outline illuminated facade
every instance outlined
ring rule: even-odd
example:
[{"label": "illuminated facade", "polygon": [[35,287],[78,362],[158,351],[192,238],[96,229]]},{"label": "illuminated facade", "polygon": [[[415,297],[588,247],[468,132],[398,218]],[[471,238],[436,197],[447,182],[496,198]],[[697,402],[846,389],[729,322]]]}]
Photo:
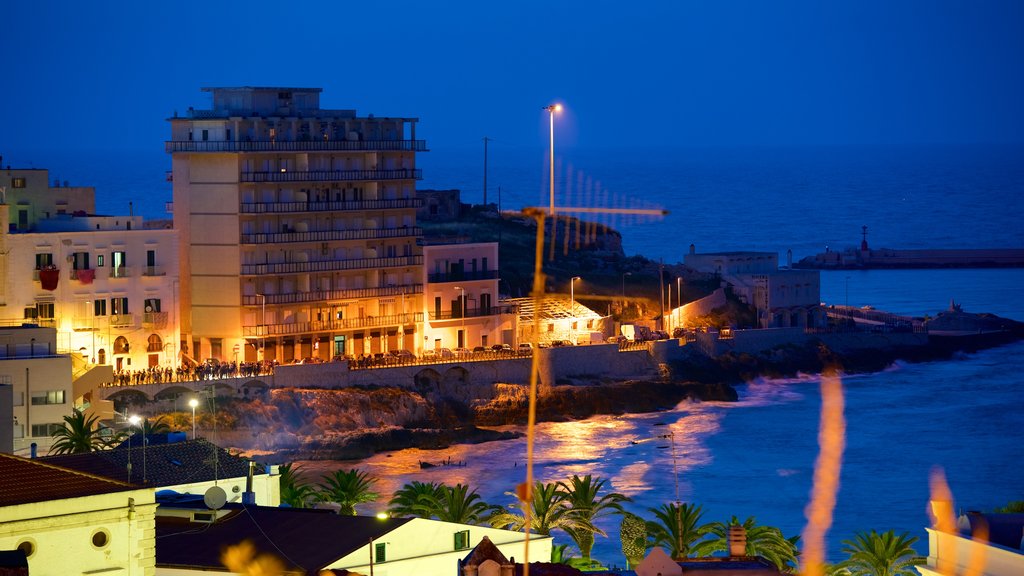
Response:
[{"label": "illuminated facade", "polygon": [[192,357],[244,361],[368,354],[395,349],[421,350],[418,327],[422,326],[423,257],[416,241],[422,234],[415,224],[415,181],[420,178],[415,156],[426,145],[415,137],[415,118],[357,117],[354,110],[326,110],[319,107],[320,88],[208,88],[214,102],[210,110],[189,110],[185,117],[171,117],[171,140],[165,145],[172,158],[174,221],[179,234],[183,339]]},{"label": "illuminated facade", "polygon": [[53,443],[52,432],[63,424],[63,417],[71,415],[73,406],[72,361],[68,355],[56,352],[56,332],[51,328],[27,327],[1,327],[0,332],[0,383],[10,394],[9,402],[0,402],[0,425],[14,433],[9,440],[0,434],[0,451],[28,455],[32,444],[36,444],[40,453],[45,453]]},{"label": "illuminated facade", "polygon": [[427,286],[424,301],[426,324],[424,331],[423,349],[486,347],[495,344],[515,345],[516,325],[515,307],[498,303],[499,270],[498,265],[498,243],[471,243],[429,244],[423,247],[423,254]]}]

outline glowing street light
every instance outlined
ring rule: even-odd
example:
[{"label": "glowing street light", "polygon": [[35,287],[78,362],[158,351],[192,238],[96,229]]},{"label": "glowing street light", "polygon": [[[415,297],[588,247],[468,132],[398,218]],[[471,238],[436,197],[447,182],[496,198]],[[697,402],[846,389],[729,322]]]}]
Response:
[{"label": "glowing street light", "polygon": [[[574,290],[574,282],[581,279],[579,276],[573,276],[570,281],[571,310],[572,317],[571,322],[572,322],[571,327],[573,335],[575,341],[575,329],[576,315],[575,311]],[[574,341],[573,344],[577,344]]]},{"label": "glowing street light", "polygon": [[468,334],[466,331],[466,305],[465,288],[460,286],[455,286],[454,288],[461,291],[460,308],[460,313],[462,320],[462,329],[463,341],[459,343],[459,347],[468,348]]},{"label": "glowing street light", "polygon": [[194,441],[196,438],[196,409],[200,402],[195,398],[191,398],[188,403],[191,408],[192,412],[192,429],[193,433],[192,438]]},{"label": "glowing street light", "polygon": [[[133,415],[128,418],[129,426],[138,426],[143,433],[143,483],[147,482],[146,463],[146,437],[144,427],[140,425],[144,420],[138,415]],[[131,465],[130,461],[131,455],[131,435],[129,435],[129,478],[131,474]]]},{"label": "glowing street light", "polygon": [[555,175],[554,152],[554,116],[555,112],[560,112],[562,108],[561,104],[556,103],[543,108],[549,112],[549,122],[550,128],[549,132],[550,146],[549,156],[550,168],[550,201],[549,216],[553,216],[555,213],[554,192],[555,188]]}]

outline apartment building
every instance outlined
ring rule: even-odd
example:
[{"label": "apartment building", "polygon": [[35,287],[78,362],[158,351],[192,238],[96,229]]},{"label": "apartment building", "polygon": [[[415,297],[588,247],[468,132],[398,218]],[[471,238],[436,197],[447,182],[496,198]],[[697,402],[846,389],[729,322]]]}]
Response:
[{"label": "apartment building", "polygon": [[[60,214],[38,221],[30,232],[0,232],[5,274],[1,284],[0,323],[8,325],[31,324],[56,329],[56,351],[74,355],[81,364],[76,370],[93,365],[110,365],[115,370],[135,370],[158,366],[177,366],[179,339],[176,305],[177,281],[177,243],[174,229],[146,229],[141,217]],[[0,219],[0,224],[7,218],[6,213]]]},{"label": "apartment building", "polygon": [[95,212],[94,187],[70,187],[66,181],[62,183],[57,179],[50,186],[49,171],[45,169],[13,169],[9,166],[0,170],[0,203],[10,205],[10,220],[3,230],[20,231],[28,231],[34,229],[38,221],[62,214],[71,214],[78,213],[91,214]]},{"label": "apartment building", "polygon": [[424,329],[424,349],[487,347],[494,344],[515,344],[516,318],[514,306],[499,305],[498,286],[499,281],[498,244],[494,242],[483,243],[431,240],[423,247],[427,284],[425,302],[427,322]]},{"label": "apartment building", "polygon": [[252,361],[367,354],[396,349],[421,350],[423,257],[417,241],[423,234],[416,224],[415,181],[421,178],[415,155],[427,148],[415,135],[416,118],[359,117],[354,110],[321,109],[319,88],[239,87],[203,89],[212,95],[211,109],[188,109],[186,116],[170,118],[171,136],[165,148],[172,157],[174,223],[179,232],[182,332],[192,357]]},{"label": "apartment building", "polygon": [[17,453],[27,455],[34,442],[41,453],[45,453],[53,443],[52,433],[63,424],[63,417],[71,415],[73,398],[71,359],[67,354],[58,354],[56,348],[56,333],[54,329],[29,326],[0,327],[0,389],[0,395],[11,397],[0,401],[0,426],[5,430],[0,435],[0,452]]}]

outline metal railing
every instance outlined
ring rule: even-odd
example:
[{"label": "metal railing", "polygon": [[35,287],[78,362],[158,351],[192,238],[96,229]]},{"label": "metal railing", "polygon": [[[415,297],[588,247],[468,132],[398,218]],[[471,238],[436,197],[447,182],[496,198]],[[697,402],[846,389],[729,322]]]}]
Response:
[{"label": "metal railing", "polygon": [[422,236],[423,232],[420,227],[401,227],[397,228],[390,228],[301,232],[264,233],[258,234],[241,234],[240,244],[255,244],[301,242],[316,242],[340,240],[356,240]]},{"label": "metal railing", "polygon": [[422,170],[416,169],[392,169],[390,170],[334,170],[312,171],[282,171],[278,172],[266,171],[242,172],[240,176],[240,182],[247,183],[280,182],[348,181],[370,181],[381,180],[422,179]]},{"label": "metal railing", "polygon": [[406,285],[355,289],[326,290],[281,294],[267,294],[262,297],[258,295],[243,295],[242,304],[246,306],[259,306],[264,304],[283,304],[313,302],[324,302],[334,300],[368,298],[390,296],[399,296],[405,294],[418,294],[423,292],[423,284]]},{"label": "metal railing", "polygon": [[425,140],[363,140],[359,141],[343,140],[331,140],[283,141],[276,140],[272,141],[165,141],[165,149],[166,153],[187,152],[273,152],[342,151],[411,151],[418,152],[427,150]]},{"label": "metal railing", "polygon": [[466,310],[466,314],[462,315],[458,310],[452,310],[439,312],[429,312],[429,320],[443,320],[468,318],[506,314],[512,314],[516,312],[516,306],[512,305],[496,305],[496,306],[476,308],[470,308]]},{"label": "metal railing", "polygon": [[246,214],[307,212],[356,210],[360,211],[384,209],[405,209],[422,207],[424,202],[422,198],[409,198],[405,199],[395,199],[348,201],[274,202],[241,202],[240,207],[240,213]]},{"label": "metal railing", "polygon": [[489,280],[499,278],[499,270],[485,270],[483,271],[469,271],[445,273],[432,273],[428,275],[428,282],[435,283],[481,280]]},{"label": "metal railing", "polygon": [[142,268],[142,276],[146,276],[150,277],[155,276],[165,276],[166,274],[164,267],[160,266],[146,266]]},{"label": "metal railing", "polygon": [[169,312],[147,312],[143,314],[143,325],[161,328],[166,326],[168,321],[169,316]]},{"label": "metal railing", "polygon": [[356,259],[344,260],[326,260],[306,262],[297,262],[242,265],[240,273],[245,275],[287,274],[362,269],[376,269],[392,267],[406,267],[422,265],[423,259],[422,255],[412,256]]},{"label": "metal railing", "polygon": [[135,325],[136,320],[134,314],[114,314],[109,317],[109,325],[115,327],[130,327]]},{"label": "metal railing", "polygon": [[116,267],[110,267],[108,273],[108,278],[125,278],[130,277],[134,275],[134,268],[126,266],[118,266]]},{"label": "metal railing", "polygon": [[253,325],[243,325],[243,335],[247,337],[258,337],[355,329],[372,327],[395,326],[407,325],[423,321],[423,313],[407,313],[403,314],[380,316],[370,316],[351,318],[289,323]]}]

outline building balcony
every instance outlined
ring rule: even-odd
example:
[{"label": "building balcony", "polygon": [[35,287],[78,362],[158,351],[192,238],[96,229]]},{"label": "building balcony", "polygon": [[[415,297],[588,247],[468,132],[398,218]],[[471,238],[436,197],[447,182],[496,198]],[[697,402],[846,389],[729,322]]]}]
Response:
[{"label": "building balcony", "polygon": [[135,315],[131,314],[112,314],[109,318],[109,325],[112,327],[134,327],[136,323]]},{"label": "building balcony", "polygon": [[157,276],[165,276],[166,272],[165,268],[161,266],[146,266],[142,268],[142,276],[150,277]]},{"label": "building balcony", "polygon": [[369,181],[422,179],[422,170],[416,169],[394,169],[390,170],[334,170],[312,171],[285,171],[275,172],[271,171],[249,172],[241,172],[240,177],[240,182],[247,183],[262,183],[271,182],[276,183],[293,182],[358,181]]},{"label": "building balcony", "polygon": [[397,315],[377,316],[367,316],[363,317],[277,324],[267,324],[243,326],[243,336],[248,337],[261,337],[311,333],[334,332],[338,331],[364,328],[400,326],[423,322],[423,313],[406,313]]},{"label": "building balcony", "polygon": [[418,294],[423,293],[423,284],[418,284],[371,288],[327,290],[281,294],[251,295],[243,295],[242,304],[246,306],[254,306],[316,302],[321,303],[338,300],[346,300]]},{"label": "building balcony", "polygon": [[34,318],[12,319],[0,320],[0,326],[9,327],[7,326],[18,327],[23,326],[56,328],[56,318],[42,318],[36,317]]},{"label": "building balcony", "polygon": [[357,211],[403,209],[413,209],[422,207],[424,203],[423,198],[409,198],[407,199],[399,199],[327,202],[263,202],[241,203],[239,212],[243,214],[321,212],[346,211]]},{"label": "building balcony", "polygon": [[126,278],[134,276],[135,272],[134,268],[125,266],[119,266],[115,267],[109,267],[108,278]]},{"label": "building balcony", "polygon": [[142,321],[144,327],[158,329],[162,329],[167,327],[169,316],[169,312],[145,312]]},{"label": "building balcony", "polygon": [[483,280],[491,280],[499,278],[499,270],[485,270],[483,271],[469,271],[446,273],[436,273],[428,274],[428,283],[438,283]]},{"label": "building balcony", "polygon": [[478,317],[491,316],[516,313],[516,306],[512,305],[497,305],[495,306],[480,308],[468,308],[465,315],[462,315],[459,310],[452,310],[439,312],[429,312],[429,320],[433,321],[440,320],[447,320]]},{"label": "building balcony", "polygon": [[306,262],[295,262],[260,264],[249,264],[241,266],[241,275],[296,274],[318,272],[327,272],[344,270],[373,269],[421,266],[423,262],[423,256],[410,256],[340,260],[325,260]]},{"label": "building balcony", "polygon": [[241,234],[240,244],[265,244],[307,242],[318,242],[342,240],[358,240],[409,237],[417,237],[422,236],[423,232],[421,228],[415,227],[403,227],[399,228],[390,228],[350,230],[303,232],[292,232],[261,234]]},{"label": "building balcony", "polygon": [[234,152],[301,152],[334,151],[369,152],[378,151],[402,151],[421,152],[427,150],[425,140],[370,140],[358,141],[340,140],[278,141],[165,141],[165,149],[167,153],[189,152],[211,152],[215,153]]}]

